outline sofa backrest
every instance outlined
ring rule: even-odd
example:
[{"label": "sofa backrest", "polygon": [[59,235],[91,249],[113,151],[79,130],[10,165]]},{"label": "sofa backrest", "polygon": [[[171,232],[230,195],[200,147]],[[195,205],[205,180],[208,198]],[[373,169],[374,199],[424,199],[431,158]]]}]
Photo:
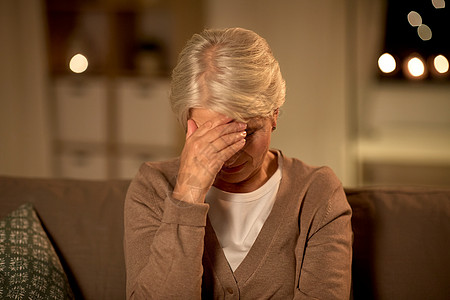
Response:
[{"label": "sofa backrest", "polygon": [[450,295],[450,190],[445,190],[409,188],[361,188],[346,190],[348,200],[353,210],[352,225],[354,233],[353,262],[353,293],[354,299],[447,299]]},{"label": "sofa backrest", "polygon": [[26,202],[32,203],[60,259],[74,293],[77,299],[125,299],[125,271],[123,251],[123,205],[129,181],[96,181],[12,178],[0,177],[0,217],[4,216]]},{"label": "sofa backrest", "polygon": [[[450,293],[450,190],[439,190],[404,188],[399,189],[360,188],[346,190],[348,200],[353,210],[352,225],[354,233],[353,262],[353,299],[446,299]],[[123,249],[123,205],[129,181],[90,181],[59,179],[35,179],[0,177],[0,218],[6,215],[22,204],[29,202],[33,204],[61,260],[77,299],[125,299],[125,271]]]}]

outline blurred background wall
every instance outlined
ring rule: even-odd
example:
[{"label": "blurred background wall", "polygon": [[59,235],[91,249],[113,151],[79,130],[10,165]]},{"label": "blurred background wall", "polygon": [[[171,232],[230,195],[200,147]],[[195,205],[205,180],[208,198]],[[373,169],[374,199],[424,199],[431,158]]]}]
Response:
[{"label": "blurred background wall", "polygon": [[[0,99],[0,174],[5,175],[96,179],[111,178],[131,178],[142,161],[172,157],[182,149],[183,134],[170,112],[166,99],[170,71],[182,46],[191,35],[205,27],[244,27],[255,31],[267,39],[280,63],[287,85],[287,98],[280,117],[279,125],[273,136],[273,147],[281,149],[287,155],[297,157],[311,164],[331,166],[346,186],[377,184],[417,184],[450,186],[450,89],[448,80],[441,81],[381,80],[377,64],[378,57],[383,53],[386,28],[387,2],[383,0],[272,1],[268,0],[227,1],[213,0],[166,1],[148,0],[109,0],[45,1],[1,0],[0,59],[2,63]],[[77,53],[84,53],[90,64],[85,72],[78,74],[69,70],[69,60]]]},{"label": "blurred background wall", "polygon": [[44,7],[42,1],[28,1],[24,0],[14,1],[0,1],[0,141],[0,173],[9,175],[46,176],[52,176],[51,167],[51,141],[49,124],[48,95],[48,73],[45,32]]}]

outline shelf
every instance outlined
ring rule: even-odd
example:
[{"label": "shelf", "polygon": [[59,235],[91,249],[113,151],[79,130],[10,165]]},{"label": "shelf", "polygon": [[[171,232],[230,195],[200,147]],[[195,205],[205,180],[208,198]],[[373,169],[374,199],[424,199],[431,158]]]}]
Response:
[{"label": "shelf", "polygon": [[419,164],[424,165],[450,165],[450,129],[444,128],[432,130],[420,129],[412,129],[406,130],[391,131],[387,133],[379,134],[372,137],[365,137],[359,140],[358,150],[359,156],[362,162],[379,163],[409,164],[415,165]]},{"label": "shelf", "polygon": [[[143,0],[128,1],[122,0],[73,1],[47,0],[48,42],[50,71],[51,75],[62,75],[71,73],[68,66],[71,57],[77,53],[81,53],[88,57],[89,65],[86,73],[113,77],[127,75],[159,75],[168,76],[176,61],[179,52],[187,39],[194,33],[203,30],[203,13],[204,7],[203,0],[176,1],[172,0],[167,1]],[[148,70],[149,62],[152,58],[157,70]]]},{"label": "shelf", "polygon": [[[184,139],[176,120],[170,108],[168,96],[170,71],[174,66],[181,48],[193,33],[203,30],[203,0],[188,0],[184,1],[170,0],[72,0],[47,0],[48,38],[48,54],[51,97],[50,102],[53,136],[54,168],[56,176],[82,178],[131,178],[144,160],[158,160],[176,156]],[[89,63],[87,70],[80,74],[71,73],[68,61],[77,53],[85,54]]]}]

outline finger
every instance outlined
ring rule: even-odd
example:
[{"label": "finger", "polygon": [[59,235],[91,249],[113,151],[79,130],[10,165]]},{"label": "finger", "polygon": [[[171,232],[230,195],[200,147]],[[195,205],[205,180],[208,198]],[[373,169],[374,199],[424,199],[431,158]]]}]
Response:
[{"label": "finger", "polygon": [[[199,127],[198,131],[197,136],[202,136],[207,143],[212,143],[221,138],[225,138],[224,142],[226,143],[235,136],[243,133],[247,126],[246,123],[235,122],[232,122],[219,125],[210,129],[202,128]],[[218,148],[221,149],[226,146],[219,146],[218,144]]]},{"label": "finger", "polygon": [[240,142],[245,144],[246,131],[242,131],[240,132],[234,133],[221,136],[215,140],[204,145],[201,150],[197,152],[200,156],[207,158],[208,156],[214,160],[221,159],[221,152],[224,151],[227,156],[228,152],[233,150],[235,148],[229,146],[237,145],[235,146],[238,147]]},{"label": "finger", "polygon": [[209,120],[200,126],[197,127],[200,129],[199,134],[202,135],[211,130],[220,126],[225,125],[232,122],[234,120],[233,119],[227,116],[225,116],[215,119]]},{"label": "finger", "polygon": [[241,140],[245,139],[246,135],[247,135],[246,131],[237,131],[239,132],[234,132],[227,134],[219,136],[217,139],[210,143],[211,147],[212,147],[217,150],[215,151],[217,152],[221,151],[226,148]]},{"label": "finger", "polygon": [[234,155],[242,149],[245,145],[246,141],[245,139],[241,139],[225,148],[222,151],[218,152],[220,163],[221,161],[221,165],[222,165],[227,161]]},{"label": "finger", "polygon": [[196,166],[198,170],[203,170],[200,172],[197,171],[197,174],[202,174],[207,175],[213,179],[220,170],[226,161],[227,161],[234,155],[240,151],[245,145],[245,139],[242,139],[222,150],[222,151],[211,153],[212,147],[208,148],[210,150],[204,149],[205,151],[194,158],[196,162]]},{"label": "finger", "polygon": [[190,137],[198,128],[195,122],[191,119],[190,118],[187,122],[187,130],[186,139]]},{"label": "finger", "polygon": [[213,121],[212,126],[213,127],[214,127],[225,124],[232,122],[233,120],[232,118],[227,116],[223,116],[223,117],[215,119],[216,120],[211,120]]}]

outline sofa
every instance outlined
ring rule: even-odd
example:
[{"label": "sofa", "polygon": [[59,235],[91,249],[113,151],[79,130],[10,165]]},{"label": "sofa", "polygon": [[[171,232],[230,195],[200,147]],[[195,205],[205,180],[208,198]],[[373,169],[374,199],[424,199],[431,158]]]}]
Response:
[{"label": "sofa", "polygon": [[[353,210],[352,225],[354,233],[352,299],[450,299],[450,189],[422,188],[403,187],[401,188],[363,187],[346,189],[347,198]],[[0,221],[26,202],[31,204],[56,254],[75,299],[125,299],[125,270],[122,240],[123,236],[123,204],[129,181],[125,180],[93,181],[84,180],[20,178],[0,176]],[[0,276],[2,271],[0,259]]]}]

